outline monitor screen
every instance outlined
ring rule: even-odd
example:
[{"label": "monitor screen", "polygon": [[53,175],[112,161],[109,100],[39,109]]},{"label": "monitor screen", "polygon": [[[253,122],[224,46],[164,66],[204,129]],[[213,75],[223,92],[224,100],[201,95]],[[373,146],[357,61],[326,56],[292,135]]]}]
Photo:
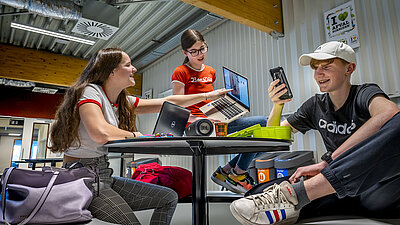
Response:
[{"label": "monitor screen", "polygon": [[225,88],[228,89],[234,89],[230,92],[226,94],[229,95],[229,96],[239,101],[245,106],[249,109],[249,97],[248,86],[248,82],[247,78],[225,67],[223,67],[223,71],[225,84]]}]

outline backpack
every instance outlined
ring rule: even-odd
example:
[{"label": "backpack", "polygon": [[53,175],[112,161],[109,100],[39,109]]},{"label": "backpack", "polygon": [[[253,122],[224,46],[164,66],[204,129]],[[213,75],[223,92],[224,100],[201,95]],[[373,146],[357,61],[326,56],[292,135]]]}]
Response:
[{"label": "backpack", "polygon": [[155,184],[171,188],[178,194],[178,198],[180,199],[187,196],[192,194],[192,173],[184,168],[171,166],[161,166],[155,162],[154,163],[142,164],[137,167],[133,175],[132,174],[132,179],[144,182],[149,183]]}]

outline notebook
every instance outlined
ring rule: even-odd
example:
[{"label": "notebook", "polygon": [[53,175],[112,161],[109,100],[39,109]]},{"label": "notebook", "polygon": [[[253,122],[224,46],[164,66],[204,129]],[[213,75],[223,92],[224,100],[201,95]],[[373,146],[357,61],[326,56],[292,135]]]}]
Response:
[{"label": "notebook", "polygon": [[249,96],[248,83],[248,79],[240,74],[229,69],[223,66],[224,84],[226,89],[233,89],[232,91],[227,93],[225,97],[220,98],[205,105],[199,109],[209,118],[218,120],[229,123],[239,118],[244,115],[250,111]]},{"label": "notebook", "polygon": [[153,131],[153,135],[158,133],[162,133],[166,135],[170,133],[174,136],[183,136],[184,131],[188,120],[190,115],[190,110],[171,103],[166,101],[163,104],[158,117]]}]

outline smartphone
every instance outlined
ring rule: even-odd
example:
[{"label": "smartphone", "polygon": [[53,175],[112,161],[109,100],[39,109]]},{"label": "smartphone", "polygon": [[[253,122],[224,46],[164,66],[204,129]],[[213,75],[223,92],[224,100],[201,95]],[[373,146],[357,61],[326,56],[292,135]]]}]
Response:
[{"label": "smartphone", "polygon": [[276,87],[284,83],[286,85],[285,87],[287,90],[287,92],[281,96],[280,97],[281,100],[289,99],[293,98],[293,95],[287,79],[285,75],[284,71],[282,67],[277,67],[269,70],[273,80],[280,79],[280,81],[275,85]]}]

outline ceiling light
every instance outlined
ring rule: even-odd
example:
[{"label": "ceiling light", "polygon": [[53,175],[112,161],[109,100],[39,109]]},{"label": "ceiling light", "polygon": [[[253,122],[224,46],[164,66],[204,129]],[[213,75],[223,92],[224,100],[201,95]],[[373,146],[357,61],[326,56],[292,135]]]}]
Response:
[{"label": "ceiling light", "polygon": [[48,94],[54,94],[59,90],[57,89],[50,88],[38,87],[34,87],[32,90],[32,92],[36,92]]},{"label": "ceiling light", "polygon": [[6,86],[21,87],[34,87],[35,85],[35,83],[34,82],[24,81],[15,80],[3,78],[0,78],[0,84],[2,84]]},{"label": "ceiling light", "polygon": [[39,28],[21,24],[11,22],[11,27],[14,28],[28,31],[46,35],[62,39],[73,41],[81,43],[90,45],[94,45],[95,43],[94,41],[88,40],[81,38],[76,37],[60,33]]},{"label": "ceiling light", "polygon": [[12,136],[21,136],[21,134],[17,133],[10,133],[7,135]]}]

